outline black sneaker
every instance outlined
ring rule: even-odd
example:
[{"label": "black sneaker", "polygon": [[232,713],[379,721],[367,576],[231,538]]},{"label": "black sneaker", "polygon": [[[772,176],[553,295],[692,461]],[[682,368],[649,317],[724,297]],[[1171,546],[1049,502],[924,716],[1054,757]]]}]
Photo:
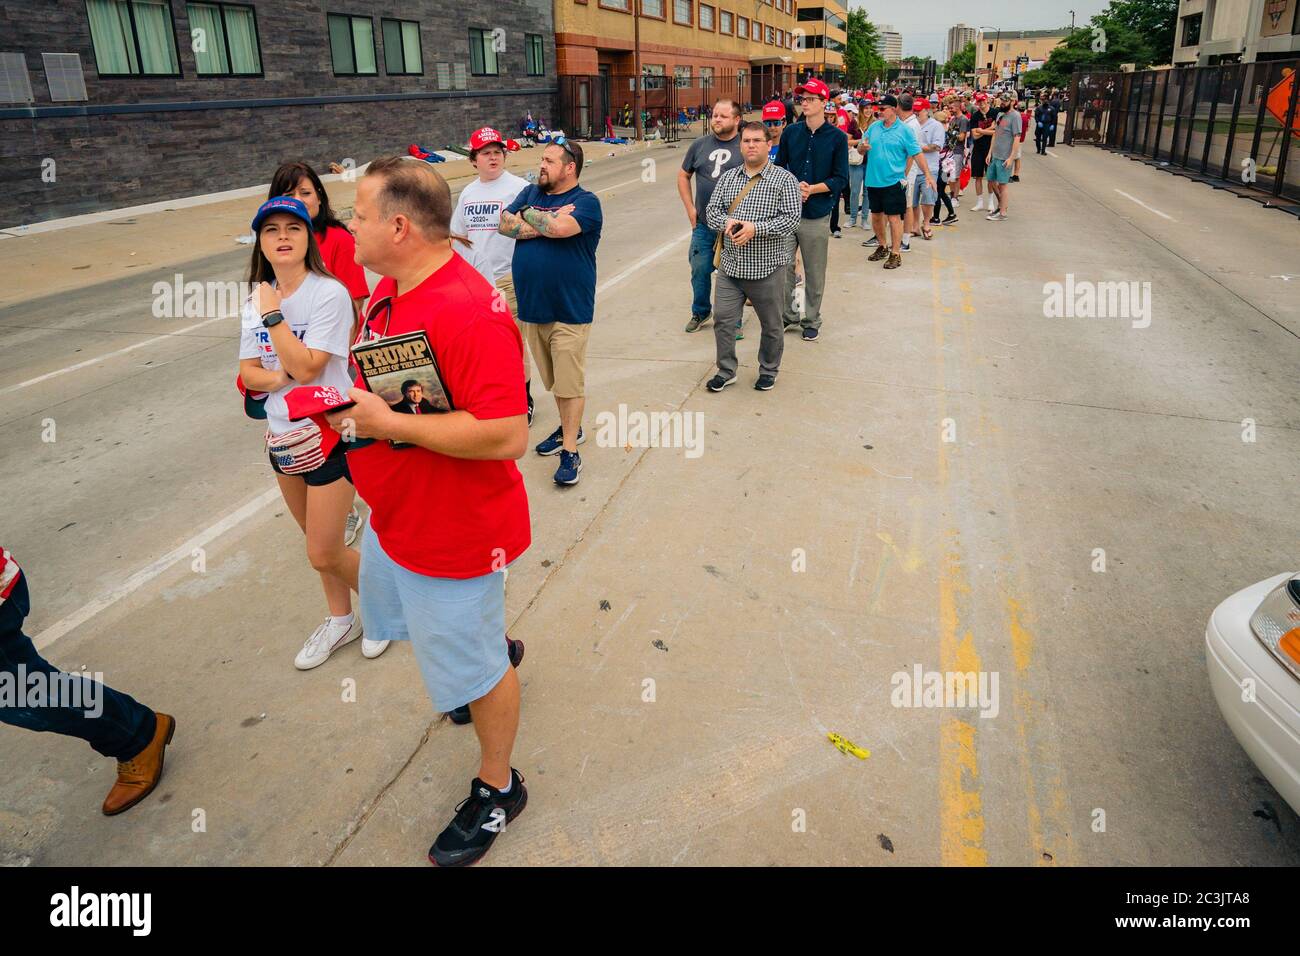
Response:
[{"label": "black sneaker", "polygon": [[498,835],[522,812],[527,802],[527,793],[522,775],[512,767],[510,792],[504,794],[477,778],[472,781],[470,795],[457,806],[456,815],[431,846],[428,855],[430,862],[439,867],[452,867],[472,865],[485,855]]},{"label": "black sneaker", "polygon": [[[522,641],[510,639],[507,634],[506,639],[508,647],[508,654],[511,665],[517,669],[523,659],[525,651],[525,646]],[[472,722],[472,715],[468,705],[464,705],[448,712],[448,715],[454,724],[461,725],[466,725]]]},{"label": "black sneaker", "polygon": [[812,342],[817,341],[819,334],[819,330],[811,327],[803,328],[802,335],[803,342]]},{"label": "black sneaker", "polygon": [[734,382],[735,378],[724,378],[720,375],[714,375],[706,384],[706,389],[711,392],[720,392],[727,386]]},{"label": "black sneaker", "polygon": [[958,221],[958,216],[954,213],[944,218],[943,223],[944,226],[950,225]]},{"label": "black sneaker", "polygon": [[1010,177],[1010,182],[1016,183],[1020,182],[1020,178],[1017,174]]},{"label": "black sneaker", "polygon": [[860,244],[864,247],[878,246],[879,242],[877,238],[873,235],[865,241]]},{"label": "black sneaker", "polygon": [[759,376],[753,387],[757,390],[761,390],[765,391],[773,389],[775,384],[775,377],[773,376],[764,374]]}]

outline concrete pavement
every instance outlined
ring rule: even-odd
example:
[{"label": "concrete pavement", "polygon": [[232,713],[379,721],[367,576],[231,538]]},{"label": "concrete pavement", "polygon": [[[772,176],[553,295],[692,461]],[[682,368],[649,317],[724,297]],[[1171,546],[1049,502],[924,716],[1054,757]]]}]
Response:
[{"label": "concrete pavement", "polygon": [[[758,329],[747,328],[739,387],[711,395],[713,333],[683,334],[690,299],[683,218],[672,181],[683,150],[662,147],[599,159],[583,178],[605,206],[582,484],[555,489],[552,459],[524,458],[535,542],[509,575],[509,633],[528,642],[517,765],[527,778],[531,803],[484,862],[683,864],[1294,864],[1300,860],[1300,825],[1233,740],[1210,697],[1201,644],[1207,614],[1231,590],[1294,566],[1293,488],[1300,413],[1291,379],[1300,317],[1286,275],[1294,265],[1294,219],[1085,146],[1027,159],[1008,222],[986,223],[969,190],[957,224],[914,246],[896,273],[866,263],[859,230],[833,241],[821,342],[789,338],[776,390],[752,392]],[[60,667],[89,670],[180,721],[164,782],[144,805],[111,821],[96,811],[114,768],[79,742],[0,729],[0,861],[39,864],[419,864],[477,766],[473,732],[435,719],[406,646],[366,662],[354,644],[311,673],[295,672],[291,658],[324,611],[297,529],[272,493],[256,426],[242,418],[233,388],[235,322],[152,318],[153,281],[238,279],[248,251],[231,240],[250,214],[247,201],[0,242],[0,261],[21,277],[0,309],[0,482],[8,490],[3,541],[30,573],[33,635],[77,621],[45,651]],[[1151,282],[1152,321],[1044,317],[1043,283],[1076,279]],[[998,674],[998,714],[894,706],[893,675],[915,669]],[[626,411],[701,413],[705,450],[596,446],[595,418]],[[113,591],[170,552],[184,555],[112,603]],[[554,403],[539,393],[535,441],[556,425]],[[830,730],[871,751],[862,761],[832,748]],[[116,351],[104,361],[26,386],[31,379]],[[1241,442],[1242,419],[1256,419],[1258,442]]]}]

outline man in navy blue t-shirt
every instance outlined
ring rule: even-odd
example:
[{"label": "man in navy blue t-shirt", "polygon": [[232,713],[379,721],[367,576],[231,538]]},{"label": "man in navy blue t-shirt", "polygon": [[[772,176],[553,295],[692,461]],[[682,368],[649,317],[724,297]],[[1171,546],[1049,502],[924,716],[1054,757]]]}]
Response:
[{"label": "man in navy blue t-shirt", "polygon": [[596,255],[603,219],[598,197],[577,185],[584,158],[579,144],[567,142],[549,144],[543,151],[537,184],[526,187],[502,214],[499,232],[516,239],[512,270],[524,334],[545,387],[555,394],[561,426],[535,448],[540,455],[560,454],[560,464],[554,477],[557,484],[577,484],[583,465],[575,447],[586,439],[580,427],[585,403],[585,353],[595,305]]}]

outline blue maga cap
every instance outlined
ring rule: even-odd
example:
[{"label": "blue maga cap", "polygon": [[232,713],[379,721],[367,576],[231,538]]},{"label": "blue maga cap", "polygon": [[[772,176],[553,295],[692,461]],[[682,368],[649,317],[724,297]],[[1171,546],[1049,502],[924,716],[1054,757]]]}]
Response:
[{"label": "blue maga cap", "polygon": [[258,231],[266,218],[274,214],[281,213],[293,215],[299,218],[311,229],[312,225],[311,218],[305,205],[300,199],[284,196],[280,196],[268,200],[261,205],[253,219],[251,227],[254,232]]}]

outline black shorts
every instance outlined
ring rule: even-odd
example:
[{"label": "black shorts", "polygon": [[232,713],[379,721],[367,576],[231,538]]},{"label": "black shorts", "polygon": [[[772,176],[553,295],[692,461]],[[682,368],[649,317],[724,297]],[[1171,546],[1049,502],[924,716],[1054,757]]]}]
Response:
[{"label": "black shorts", "polygon": [[869,209],[872,214],[883,214],[891,216],[903,216],[906,211],[906,195],[902,183],[895,183],[889,186],[881,187],[866,187]]},{"label": "black shorts", "polygon": [[[311,471],[290,477],[301,477],[309,487],[326,486],[340,479],[346,479],[350,484],[352,481],[346,458],[344,441],[339,441],[321,465]],[[278,474],[284,474],[275,461],[268,453],[274,471]]]},{"label": "black shorts", "polygon": [[981,179],[986,177],[987,167],[987,163],[989,151],[987,150],[973,152],[971,159],[971,174],[973,178]]}]

